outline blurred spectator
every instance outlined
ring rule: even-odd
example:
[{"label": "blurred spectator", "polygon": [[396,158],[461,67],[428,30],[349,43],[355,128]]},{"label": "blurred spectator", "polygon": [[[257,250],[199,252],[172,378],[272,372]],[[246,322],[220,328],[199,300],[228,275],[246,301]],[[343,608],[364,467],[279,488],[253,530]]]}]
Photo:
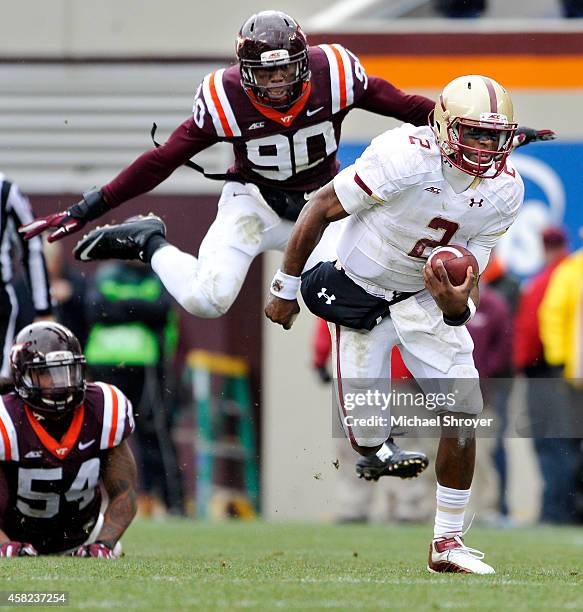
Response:
[{"label": "blurred spectator", "polygon": [[529,281],[521,293],[515,319],[515,328],[516,332],[513,350],[513,360],[516,371],[523,372],[526,376],[533,377],[547,376],[549,368],[544,358],[543,347],[540,335],[538,316],[538,311],[551,276],[556,267],[568,254],[566,233],[562,228],[553,227],[543,230],[542,237],[544,253],[544,268]]},{"label": "blurred spectator", "polygon": [[[474,361],[480,376],[480,380],[489,381],[482,385],[486,410],[494,410],[496,414],[496,438],[484,438],[478,446],[475,478],[482,481],[480,502],[476,507],[480,508],[481,518],[498,522],[508,515],[508,509],[506,497],[506,468],[505,453],[503,449],[503,437],[507,419],[506,415],[509,390],[508,378],[511,360],[512,336],[513,332],[511,309],[506,299],[485,283],[480,285],[480,301],[475,317],[466,325],[474,342]],[[501,470],[501,455],[503,461]],[[503,418],[499,420],[501,413]]]},{"label": "blurred spectator", "polygon": [[441,14],[449,18],[476,18],[481,16],[486,9],[486,0],[435,0],[436,10]]},{"label": "blurred spectator", "polygon": [[[504,517],[509,513],[506,500],[507,480],[507,457],[504,439],[508,422],[508,402],[512,387],[513,367],[512,369],[511,350],[511,342],[508,346],[507,358],[504,369],[496,371],[497,382],[492,386],[489,401],[495,411],[497,427],[496,432],[496,443],[493,452],[495,465],[499,476],[501,493],[500,500],[500,512]],[[480,277],[480,286],[481,292],[486,285],[504,299],[510,310],[508,321],[512,319],[516,310],[520,293],[520,284],[518,279],[508,271],[502,261],[492,252],[488,265]]]},{"label": "blurred spectator", "polygon": [[566,257],[559,263],[552,273],[539,310],[540,332],[546,361],[553,370],[553,376],[563,376],[568,384],[570,403],[569,410],[561,410],[554,398],[548,406],[553,410],[553,426],[555,431],[566,432],[571,433],[571,439],[564,439],[569,453],[561,455],[562,468],[566,478],[571,478],[571,493],[574,498],[572,507],[575,520],[583,521],[583,465],[581,443],[581,406],[583,402],[583,327],[581,323],[583,315],[583,248]]},{"label": "blurred spectator", "polygon": [[513,351],[514,369],[526,377],[526,397],[531,425],[531,432],[543,482],[540,521],[547,523],[564,523],[572,520],[572,500],[569,496],[573,489],[573,476],[571,471],[565,468],[568,457],[572,456],[572,442],[563,439],[547,437],[551,424],[556,420],[561,409],[560,401],[564,397],[553,376],[553,370],[545,360],[538,319],[540,306],[553,271],[568,254],[566,233],[562,228],[552,227],[544,230],[542,236],[545,265],[543,269],[527,283],[521,295],[515,321],[515,337]]},{"label": "blurred spectator", "polygon": [[136,419],[136,439],[141,482],[141,493],[138,506],[143,515],[150,515],[164,511],[162,501],[171,513],[182,513],[182,494],[174,444],[170,432],[170,421],[175,383],[170,362],[177,336],[176,316],[170,296],[164,289],[159,279],[151,269],[138,263],[115,262],[102,265],[89,287],[86,301],[90,332],[85,352],[91,375],[95,378],[121,387],[132,402]]},{"label": "blurred spectator", "polygon": [[[87,340],[88,328],[85,311],[85,305],[86,283],[85,276],[75,270],[64,261],[62,243],[57,242],[52,243],[44,242],[44,254],[50,285],[53,310],[56,321],[68,327],[80,341],[82,348],[84,348]],[[17,328],[20,329],[34,321],[35,313],[30,296],[30,289],[24,278],[20,277],[15,284],[15,288],[20,306],[17,321]]]},{"label": "blurred spectator", "polygon": [[5,377],[9,376],[9,354],[17,330],[17,320],[19,304],[13,284],[14,272],[14,260],[19,254],[24,270],[29,290],[21,302],[22,308],[29,302],[33,311],[32,318],[36,320],[48,318],[52,319],[48,277],[42,247],[42,238],[38,236],[28,242],[23,240],[17,230],[23,224],[32,222],[34,215],[29,202],[17,186],[0,174],[0,243],[1,247],[0,272],[0,376]]}]

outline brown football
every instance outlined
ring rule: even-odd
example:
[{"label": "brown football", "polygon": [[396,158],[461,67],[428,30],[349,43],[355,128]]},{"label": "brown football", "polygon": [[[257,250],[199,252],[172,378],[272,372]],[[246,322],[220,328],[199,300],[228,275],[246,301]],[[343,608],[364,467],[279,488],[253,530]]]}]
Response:
[{"label": "brown football", "polygon": [[427,260],[431,266],[433,271],[437,274],[437,262],[441,259],[448,274],[449,279],[452,285],[457,286],[465,283],[467,268],[471,266],[475,275],[479,275],[479,270],[478,263],[475,257],[467,248],[457,245],[448,245],[435,248],[432,252]]}]

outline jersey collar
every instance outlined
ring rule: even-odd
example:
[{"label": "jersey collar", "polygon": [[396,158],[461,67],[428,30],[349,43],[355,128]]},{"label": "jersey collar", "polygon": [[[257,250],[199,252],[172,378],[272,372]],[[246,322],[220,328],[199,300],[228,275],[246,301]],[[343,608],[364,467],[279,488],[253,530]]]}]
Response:
[{"label": "jersey collar", "polygon": [[267,106],[259,104],[254,98],[252,94],[249,95],[250,100],[254,107],[264,116],[286,127],[289,127],[304,108],[310,95],[311,89],[311,82],[309,82],[301,96],[286,112],[281,112]]},{"label": "jersey collar", "polygon": [[475,188],[481,179],[472,175],[466,173],[453,166],[446,161],[442,159],[442,164],[443,174],[446,181],[455,193],[459,194],[471,187]]},{"label": "jersey collar", "polygon": [[63,436],[60,441],[55,440],[42,426],[35,417],[31,409],[25,404],[24,409],[29,422],[32,428],[45,448],[53,455],[60,460],[64,460],[76,445],[84,420],[84,405],[82,404],[76,408],[74,416],[68,429]]}]

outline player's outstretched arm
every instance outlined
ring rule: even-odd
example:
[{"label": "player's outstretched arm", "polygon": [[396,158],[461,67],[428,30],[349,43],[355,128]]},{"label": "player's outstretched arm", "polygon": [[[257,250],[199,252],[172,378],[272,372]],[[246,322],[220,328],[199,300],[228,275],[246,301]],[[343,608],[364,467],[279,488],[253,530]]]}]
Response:
[{"label": "player's outstretched arm", "polygon": [[525,145],[535,142],[555,140],[557,136],[553,130],[547,129],[538,130],[524,126],[519,126],[513,139],[512,146],[513,150]]},{"label": "player's outstretched arm", "polygon": [[286,329],[290,329],[296,316],[299,311],[299,307],[296,296],[300,281],[300,276],[309,256],[317,244],[326,226],[331,222],[339,220],[348,216],[337,197],[331,181],[319,190],[310,200],[301,213],[295,225],[285,252],[282,267],[276,274],[271,285],[271,295],[265,309],[266,316],[272,321],[281,325]]},{"label": "player's outstretched arm", "polygon": [[104,517],[104,522],[95,544],[82,545],[73,556],[90,557],[116,558],[112,550],[134,518],[137,511],[137,470],[134,458],[126,440],[107,453],[101,479],[109,498],[109,502]]},{"label": "player's outstretched arm", "polygon": [[83,194],[81,201],[69,207],[66,211],[52,214],[34,219],[33,221],[20,227],[19,231],[25,240],[29,240],[47,230],[53,230],[48,237],[48,242],[54,242],[80,230],[89,222],[98,218],[110,209],[101,191],[95,188]]},{"label": "player's outstretched arm", "polygon": [[89,222],[94,220],[124,202],[150,191],[166,179],[179,167],[185,163],[194,155],[218,141],[217,135],[208,133],[197,126],[191,116],[177,127],[165,143],[142,154],[112,180],[100,189],[95,188],[85,193],[81,201],[71,206],[65,211],[38,218],[20,227],[19,231],[26,241],[48,230],[52,230],[48,237],[48,242],[54,242],[80,230]]}]

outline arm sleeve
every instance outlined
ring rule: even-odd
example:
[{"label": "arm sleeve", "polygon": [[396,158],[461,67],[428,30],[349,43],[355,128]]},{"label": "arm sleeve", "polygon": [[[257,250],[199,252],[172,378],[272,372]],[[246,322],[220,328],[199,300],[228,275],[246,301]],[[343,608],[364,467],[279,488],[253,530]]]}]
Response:
[{"label": "arm sleeve", "polygon": [[403,168],[407,163],[399,149],[399,135],[394,133],[399,130],[391,130],[375,138],[353,165],[341,171],[333,180],[334,189],[340,202],[347,213],[353,214],[380,204],[386,204],[392,197],[404,188],[402,177],[408,174]]},{"label": "arm sleeve", "polygon": [[401,121],[418,126],[427,125],[429,113],[434,109],[435,102],[424,96],[406,93],[380,77],[370,76],[368,80],[368,86],[356,103],[357,107],[380,115],[393,117]]},{"label": "arm sleeve", "polygon": [[15,226],[14,241],[18,243],[22,259],[23,266],[25,270],[29,285],[33,303],[37,316],[51,313],[51,302],[48,276],[44,257],[42,237],[37,235],[29,241],[24,240],[22,236],[16,230],[19,226],[30,223],[34,220],[34,214],[28,200],[20,191],[17,185],[11,184],[7,205],[8,216],[12,218]]},{"label": "arm sleeve", "polygon": [[132,404],[122,391],[113,385],[100,382],[96,383],[103,393],[103,419],[101,436],[100,441],[100,450],[106,450],[119,445],[124,440],[131,435],[135,427]]},{"label": "arm sleeve", "polygon": [[219,141],[219,137],[208,128],[205,121],[202,128],[197,125],[193,117],[190,117],[177,127],[166,142],[158,148],[152,149],[144,153],[107,184],[102,187],[103,194],[107,202],[111,207],[115,207],[132,198],[148,192],[161,183],[194,155]]}]

